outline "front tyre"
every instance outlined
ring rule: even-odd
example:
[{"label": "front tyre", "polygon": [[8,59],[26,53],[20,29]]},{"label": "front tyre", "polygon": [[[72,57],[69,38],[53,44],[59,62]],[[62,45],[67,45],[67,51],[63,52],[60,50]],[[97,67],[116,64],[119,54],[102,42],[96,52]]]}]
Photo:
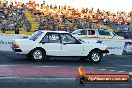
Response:
[{"label": "front tyre", "polygon": [[103,56],[102,52],[99,50],[92,50],[89,54],[89,58],[90,62],[95,63],[99,63],[101,60]]},{"label": "front tyre", "polygon": [[30,54],[30,58],[34,61],[43,61],[45,59],[46,55],[45,51],[43,49],[39,48],[32,50]]}]

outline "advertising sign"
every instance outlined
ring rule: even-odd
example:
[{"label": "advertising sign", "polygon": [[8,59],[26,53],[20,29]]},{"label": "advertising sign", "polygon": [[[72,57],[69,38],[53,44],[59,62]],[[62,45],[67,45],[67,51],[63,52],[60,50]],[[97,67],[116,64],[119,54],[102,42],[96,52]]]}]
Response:
[{"label": "advertising sign", "polygon": [[132,42],[125,42],[124,48],[123,51],[123,55],[132,55]]},{"label": "advertising sign", "polygon": [[132,55],[132,41],[122,40],[98,40],[97,43],[103,44],[107,45],[109,49],[109,53],[107,54],[121,55]]},{"label": "advertising sign", "polygon": [[109,50],[109,54],[122,55],[123,50],[125,42],[124,41],[114,40],[107,40],[109,41],[104,40],[103,42],[102,40],[102,44],[104,44],[108,46]]}]

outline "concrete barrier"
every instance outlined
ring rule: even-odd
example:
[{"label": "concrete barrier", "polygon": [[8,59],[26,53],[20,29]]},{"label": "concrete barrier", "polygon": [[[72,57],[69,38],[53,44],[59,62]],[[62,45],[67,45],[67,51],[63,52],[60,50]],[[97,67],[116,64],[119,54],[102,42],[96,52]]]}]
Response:
[{"label": "concrete barrier", "polygon": [[102,44],[108,45],[109,51],[110,51],[109,54],[122,55],[132,55],[132,41],[120,40],[109,40],[107,41],[102,41]]},{"label": "concrete barrier", "polygon": [[11,47],[12,45],[13,39],[17,39],[28,38],[29,36],[30,35],[25,35],[11,34],[0,34],[0,50],[3,51],[12,51]]}]

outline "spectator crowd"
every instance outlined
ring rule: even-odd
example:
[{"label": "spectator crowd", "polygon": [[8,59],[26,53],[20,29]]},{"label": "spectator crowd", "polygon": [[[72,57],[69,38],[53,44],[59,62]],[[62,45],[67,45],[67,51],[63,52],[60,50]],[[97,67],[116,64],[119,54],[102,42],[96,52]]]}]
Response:
[{"label": "spectator crowd", "polygon": [[97,28],[101,26],[101,25],[105,25],[110,27],[114,29],[116,30],[114,31],[127,31],[129,30],[130,18],[130,11],[127,15],[125,12],[119,11],[117,13],[113,13],[109,11],[106,11],[98,9],[95,12],[93,8],[90,9],[88,8],[80,10],[72,7],[70,6],[60,6],[52,5],[47,5],[46,6],[45,1],[40,5],[38,4],[32,5],[36,2],[31,2],[31,1],[26,5],[29,6],[34,6],[31,10],[31,7],[29,8],[31,11],[31,12],[36,19],[36,21],[38,21],[40,22],[40,26],[39,29],[42,30],[62,30],[72,32],[73,30],[85,28]]},{"label": "spectator crowd", "polygon": [[19,28],[23,28],[22,27],[26,29],[28,26],[26,25],[30,24],[25,15],[22,8],[19,8],[13,5],[13,3],[12,3],[7,7],[0,7],[0,28],[3,33],[6,33],[4,32],[10,30],[11,32],[11,30],[15,31],[16,34],[20,33],[19,32]]}]

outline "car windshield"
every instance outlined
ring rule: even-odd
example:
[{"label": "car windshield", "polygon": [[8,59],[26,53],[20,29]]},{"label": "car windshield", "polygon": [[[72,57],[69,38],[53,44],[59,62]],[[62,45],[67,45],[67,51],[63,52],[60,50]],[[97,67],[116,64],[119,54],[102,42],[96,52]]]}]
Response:
[{"label": "car windshield", "polygon": [[44,32],[38,31],[36,32],[32,35],[31,36],[29,39],[30,40],[36,41],[35,40]]}]

